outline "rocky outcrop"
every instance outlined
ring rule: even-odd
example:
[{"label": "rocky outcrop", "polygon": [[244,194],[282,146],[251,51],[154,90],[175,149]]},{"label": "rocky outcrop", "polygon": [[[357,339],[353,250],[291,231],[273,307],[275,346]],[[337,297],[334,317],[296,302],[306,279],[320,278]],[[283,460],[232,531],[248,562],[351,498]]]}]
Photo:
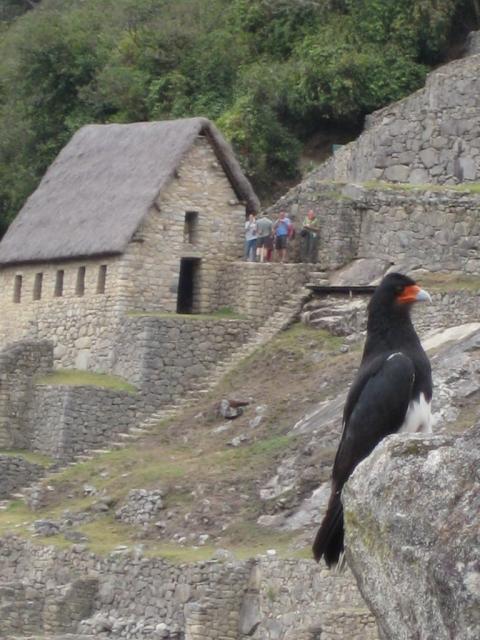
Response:
[{"label": "rocky outcrop", "polygon": [[461,437],[391,436],[378,446],[370,457],[360,464],[344,490],[346,529],[347,557],[365,599],[376,616],[382,637],[389,640],[477,640],[480,636],[480,531],[478,519],[480,508],[480,422]]}]

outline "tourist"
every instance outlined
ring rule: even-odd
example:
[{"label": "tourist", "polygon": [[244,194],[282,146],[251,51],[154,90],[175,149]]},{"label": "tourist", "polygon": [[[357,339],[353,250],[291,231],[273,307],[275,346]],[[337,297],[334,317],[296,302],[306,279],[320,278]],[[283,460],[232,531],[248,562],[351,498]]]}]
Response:
[{"label": "tourist", "polygon": [[261,217],[257,221],[257,243],[256,245],[259,250],[260,262],[268,261],[268,253],[270,248],[270,257],[273,246],[273,222],[264,212]]},{"label": "tourist", "polygon": [[289,238],[292,237],[294,229],[290,220],[284,211],[282,211],[274,225],[275,241],[275,247],[277,254],[277,260],[283,263],[287,260],[288,242]]},{"label": "tourist", "polygon": [[255,214],[251,213],[245,223],[245,260],[255,262],[256,260],[257,227],[256,218]]},{"label": "tourist", "polygon": [[301,238],[300,249],[301,261],[305,263],[314,263],[317,262],[319,230],[319,224],[316,216],[313,210],[309,210],[303,221],[302,229],[300,233]]}]

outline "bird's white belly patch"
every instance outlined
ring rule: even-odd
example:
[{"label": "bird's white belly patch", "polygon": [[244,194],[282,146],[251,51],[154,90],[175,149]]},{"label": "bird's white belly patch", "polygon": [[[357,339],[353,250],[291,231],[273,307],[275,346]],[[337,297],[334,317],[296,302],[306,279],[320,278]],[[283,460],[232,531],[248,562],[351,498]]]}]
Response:
[{"label": "bird's white belly patch", "polygon": [[418,400],[410,402],[404,421],[398,433],[432,433],[431,422],[431,415],[430,402],[427,402],[423,393],[421,393]]}]

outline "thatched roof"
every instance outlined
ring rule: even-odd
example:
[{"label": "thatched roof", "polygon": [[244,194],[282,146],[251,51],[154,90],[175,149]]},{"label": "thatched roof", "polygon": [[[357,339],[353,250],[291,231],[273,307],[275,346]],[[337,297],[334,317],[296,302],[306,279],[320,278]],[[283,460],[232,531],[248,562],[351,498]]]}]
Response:
[{"label": "thatched roof", "polygon": [[174,175],[177,168],[199,134],[205,135],[210,142],[240,201],[245,201],[248,212],[259,208],[258,199],[228,144],[210,121],[202,117],[170,121],[127,124],[89,125],[80,129],[60,153],[48,170],[37,189],[29,198],[0,243],[0,264],[46,261],[122,253],[151,206]]}]

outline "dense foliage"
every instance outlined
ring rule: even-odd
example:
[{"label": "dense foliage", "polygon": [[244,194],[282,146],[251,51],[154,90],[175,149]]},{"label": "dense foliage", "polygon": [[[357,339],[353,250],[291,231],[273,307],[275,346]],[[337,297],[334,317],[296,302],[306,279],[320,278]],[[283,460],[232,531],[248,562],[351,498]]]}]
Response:
[{"label": "dense foliage", "polygon": [[428,67],[443,60],[453,31],[463,30],[462,19],[474,26],[478,22],[479,0],[68,0],[2,0],[0,36],[0,226],[12,219],[53,158],[77,128],[88,122],[124,122],[203,115],[214,120],[234,145],[257,188],[264,192],[274,180],[294,177],[302,141],[327,123],[359,124],[365,114],[422,86]]}]

